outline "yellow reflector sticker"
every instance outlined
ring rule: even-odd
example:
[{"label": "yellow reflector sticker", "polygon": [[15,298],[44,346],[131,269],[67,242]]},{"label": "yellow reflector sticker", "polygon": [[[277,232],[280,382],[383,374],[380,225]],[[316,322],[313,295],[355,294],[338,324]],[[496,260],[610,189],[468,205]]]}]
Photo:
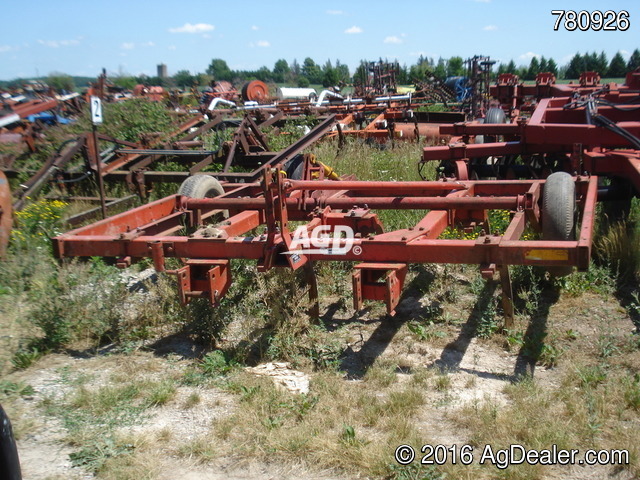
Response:
[{"label": "yellow reflector sticker", "polygon": [[528,260],[553,261],[565,261],[569,259],[569,255],[567,250],[559,249],[533,249],[525,251],[525,258]]}]

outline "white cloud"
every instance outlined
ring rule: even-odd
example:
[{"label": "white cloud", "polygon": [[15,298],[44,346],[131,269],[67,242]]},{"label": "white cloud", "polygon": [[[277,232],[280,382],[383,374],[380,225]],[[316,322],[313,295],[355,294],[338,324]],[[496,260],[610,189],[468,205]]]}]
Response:
[{"label": "white cloud", "polygon": [[121,48],[125,50],[130,50],[134,49],[135,45],[134,43],[130,42],[126,42],[121,44]]},{"label": "white cloud", "polygon": [[525,60],[530,60],[534,57],[539,58],[537,59],[541,58],[541,55],[533,52],[527,52],[527,53],[520,55],[519,58]]},{"label": "white cloud", "polygon": [[345,12],[341,10],[328,10],[327,9],[326,14],[333,15],[343,15]]},{"label": "white cloud", "polygon": [[631,54],[629,51],[622,49],[623,50],[619,50],[619,52],[624,58],[628,60],[630,58]]},{"label": "white cloud", "polygon": [[363,29],[355,25],[345,30],[344,33],[349,34],[358,34],[363,32]]},{"label": "white cloud", "polygon": [[49,40],[46,41],[42,40],[38,40],[38,44],[39,43],[50,48],[57,48],[60,46],[59,43],[60,42]]},{"label": "white cloud", "polygon": [[482,28],[484,29],[482,30],[487,31],[494,31],[498,29],[498,27],[494,25],[488,25]]},{"label": "white cloud", "polygon": [[384,43],[389,44],[399,44],[403,43],[403,40],[400,38],[396,36],[388,36],[384,39]]},{"label": "white cloud", "polygon": [[480,3],[489,3],[492,1],[490,0],[474,0],[475,2]]},{"label": "white cloud", "polygon": [[202,35],[202,38],[206,39],[210,39],[211,37],[211,35],[210,34],[206,34],[206,33]]},{"label": "white cloud", "polygon": [[259,47],[264,47],[262,48],[270,47],[270,42],[269,42],[265,40],[261,40],[256,43],[256,45]]},{"label": "white cloud", "polygon": [[193,24],[189,23],[185,23],[183,26],[179,27],[169,28],[169,33],[186,33],[193,34],[206,32],[214,30],[214,25],[202,23]]},{"label": "white cloud", "polygon": [[12,47],[8,45],[0,45],[0,52],[7,52],[12,50]]},{"label": "white cloud", "polygon": [[251,28],[251,30],[255,31],[259,30],[259,27],[255,25],[252,25]]},{"label": "white cloud", "polygon": [[174,45],[170,45],[168,48],[168,50],[174,51],[176,50],[176,46]]},{"label": "white cloud", "polygon": [[70,40],[62,40],[58,41],[54,40],[38,40],[38,43],[47,47],[52,48],[58,48],[62,46],[64,47],[69,46],[76,46],[80,44],[80,41],[77,39]]},{"label": "white cloud", "polygon": [[154,47],[155,45],[155,43],[151,41],[147,41],[149,42],[142,43],[141,46],[144,47]]}]

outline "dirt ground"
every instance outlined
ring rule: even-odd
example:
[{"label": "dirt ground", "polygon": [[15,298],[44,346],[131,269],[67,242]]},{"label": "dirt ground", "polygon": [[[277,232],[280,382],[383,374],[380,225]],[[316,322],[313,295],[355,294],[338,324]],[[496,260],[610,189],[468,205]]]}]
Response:
[{"label": "dirt ground", "polygon": [[[378,358],[390,358],[398,364],[398,382],[408,381],[418,368],[436,368],[446,373],[451,382],[445,392],[425,392],[427,400],[414,422],[426,439],[447,445],[469,443],[471,433],[455,422],[459,412],[470,405],[491,401],[499,405],[510,402],[503,390],[521,374],[525,360],[517,349],[509,351],[496,338],[482,339],[471,336],[466,324],[447,329],[444,336],[428,341],[416,341],[405,325],[425,301],[410,296],[404,298],[395,318],[381,318],[366,314],[355,319],[348,313],[336,313],[324,318],[327,325],[349,323],[350,342],[342,364],[346,382],[358,382],[360,374]],[[129,373],[139,371],[145,375],[158,376],[173,372],[178,374],[188,368],[198,347],[182,336],[162,342],[162,349],[145,349],[133,353],[88,355],[60,354],[46,356],[28,369],[10,375],[10,380],[23,382],[33,387],[33,394],[16,400],[10,413],[19,436],[18,446],[25,480],[90,479],[95,476],[71,464],[69,456],[73,449],[65,440],[64,428],[55,418],[45,415],[39,405],[46,399],[60,399],[71,387],[68,376],[86,376],[88,387],[104,384],[116,372]],[[154,436],[170,430],[174,442],[188,442],[205,435],[214,420],[228,416],[237,406],[238,398],[217,388],[182,385],[168,404],[150,409],[144,422],[122,428],[124,432]],[[151,478],[166,480],[180,478],[185,480],[284,479],[304,478],[322,480],[348,478],[334,471],[315,471],[302,464],[266,464],[226,457],[214,459],[208,462],[160,451],[155,455]],[[578,298],[562,297],[549,308],[546,323],[559,331],[573,330],[578,335],[572,350],[588,352],[599,334],[605,331],[610,335],[624,337],[635,329],[632,321],[614,298],[606,299],[599,295],[587,293]],[[551,468],[545,478],[551,480],[559,479],[634,478],[626,471],[617,471],[612,467],[558,467]],[[555,368],[529,366],[536,381],[546,389],[556,389],[563,372],[573,367],[561,359]],[[201,398],[197,405],[185,408],[186,399],[195,392]],[[517,329],[526,330],[527,324],[518,324]]]}]

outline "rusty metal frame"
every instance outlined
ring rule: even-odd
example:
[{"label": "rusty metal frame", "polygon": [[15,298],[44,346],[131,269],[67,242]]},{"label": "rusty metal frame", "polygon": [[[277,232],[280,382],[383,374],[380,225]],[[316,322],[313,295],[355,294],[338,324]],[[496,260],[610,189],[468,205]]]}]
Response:
[{"label": "rusty metal frame", "polygon": [[[422,162],[438,160],[454,164],[455,178],[468,179],[472,160],[493,157],[520,156],[525,162],[533,157],[557,159],[557,168],[576,174],[591,174],[610,177],[621,177],[631,182],[637,194],[640,194],[640,151],[638,147],[640,135],[640,110],[635,102],[640,96],[637,92],[608,92],[599,96],[583,97],[579,102],[569,97],[541,99],[530,119],[506,124],[459,123],[441,126],[441,133],[453,135],[450,145],[423,148]],[[504,137],[504,141],[475,144],[473,138],[479,135]],[[611,129],[596,123],[594,119],[597,114],[615,126]],[[596,105],[596,101],[601,98],[605,101],[605,105]],[[626,136],[622,135],[614,129],[624,129]]]},{"label": "rusty metal frame", "polygon": [[[356,306],[362,306],[362,299],[385,300],[389,314],[395,313],[408,263],[459,263],[480,265],[485,274],[504,270],[509,265],[576,266],[584,271],[589,264],[597,190],[597,177],[580,177],[575,180],[582,221],[578,239],[570,241],[520,240],[527,225],[539,229],[541,215],[539,204],[544,185],[544,180],[480,182],[376,182],[309,180],[291,181],[276,169],[265,169],[262,183],[226,184],[224,195],[211,199],[195,199],[174,195],[53,238],[55,254],[58,258],[95,255],[118,258],[121,265],[129,265],[134,258],[151,257],[157,270],[164,270],[166,257],[189,259],[184,267],[177,271],[181,299],[185,302],[194,297],[205,297],[217,304],[230,282],[227,262],[233,259],[253,259],[262,271],[275,267],[299,268],[314,261],[358,261],[353,279]],[[323,224],[334,228],[338,225],[349,226],[356,234],[351,250],[345,253],[285,254],[291,244],[289,221],[306,221],[308,231]],[[504,235],[491,235],[489,227],[475,240],[451,240],[438,238],[448,226],[483,223],[488,209],[507,209],[514,213],[511,222]],[[429,210],[418,224],[396,231],[384,232],[375,209],[422,209]],[[223,210],[228,210],[231,217],[215,226],[213,235],[204,220]],[[262,225],[267,231],[263,234],[250,233]]]}]

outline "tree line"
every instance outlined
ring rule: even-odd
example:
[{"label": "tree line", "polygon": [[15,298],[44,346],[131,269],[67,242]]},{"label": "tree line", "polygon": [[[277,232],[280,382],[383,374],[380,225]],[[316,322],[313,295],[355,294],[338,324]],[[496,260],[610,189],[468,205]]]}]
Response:
[{"label": "tree line", "polygon": [[[284,59],[277,60],[272,70],[265,66],[256,71],[234,70],[230,69],[225,60],[217,58],[212,60],[205,73],[214,80],[222,80],[237,83],[255,79],[304,87],[312,84],[327,87],[343,83],[347,84],[355,82],[365,74],[368,61],[363,60],[351,76],[348,66],[337,60],[333,63],[328,59],[322,66],[307,56],[301,65],[295,60],[290,64]],[[623,77],[629,71],[640,67],[640,49],[635,49],[626,63],[620,51],[609,61],[604,51],[599,54],[595,52],[582,54],[576,53],[567,65],[560,67],[553,58],[533,56],[528,65],[516,65],[514,60],[499,64],[495,74],[514,73],[524,80],[534,80],[537,74],[543,72],[550,72],[560,79],[577,79],[583,71],[598,71],[602,77],[617,78]],[[396,65],[396,79],[398,84],[407,85],[422,81],[431,77],[443,79],[447,77],[465,75],[466,67],[462,57],[456,56],[447,59],[426,57],[421,55],[413,65]],[[202,78],[183,70],[174,75],[175,82],[179,85],[202,84]]]},{"label": "tree line", "polygon": [[512,59],[508,64],[502,64],[498,67],[497,74],[506,73],[513,73],[525,80],[534,80],[537,74],[543,72],[552,72],[557,78],[570,79],[578,79],[581,73],[587,71],[595,71],[600,73],[601,77],[616,78],[624,77],[626,73],[640,67],[640,50],[635,49],[626,63],[620,52],[616,53],[609,62],[604,50],[599,54],[595,52],[582,54],[576,53],[566,66],[559,68],[553,59],[547,59],[543,56],[539,58],[533,56],[528,66],[517,67]]},{"label": "tree line", "polygon": [[[170,77],[164,78],[157,77],[121,75],[109,77],[115,84],[121,87],[131,89],[138,83],[174,88],[206,87],[213,81],[228,81],[237,85],[255,79],[267,82],[281,83],[303,87],[311,85],[320,85],[327,87],[353,83],[366,76],[368,61],[363,60],[353,73],[348,66],[337,59],[332,62],[329,58],[324,64],[316,63],[312,58],[306,57],[301,64],[295,59],[290,63],[284,59],[278,59],[272,68],[263,66],[256,70],[232,70],[224,59],[213,58],[203,73],[192,73],[187,70],[180,70]],[[600,53],[576,53],[566,65],[559,67],[553,58],[533,56],[528,65],[518,65],[512,60],[498,65],[495,74],[514,73],[524,80],[534,80],[537,74],[543,72],[550,72],[560,79],[578,79],[582,71],[598,71],[602,77],[617,78],[623,77],[626,72],[640,67],[640,49],[635,49],[627,62],[618,51],[609,61],[604,51]],[[447,59],[426,57],[421,55],[413,66],[395,64],[397,84],[408,85],[434,78],[444,79],[448,77],[466,75],[466,66],[462,57],[456,56]],[[87,85],[88,81],[85,77],[73,77],[57,71],[42,79],[55,88],[68,91]],[[0,86],[18,86],[26,82],[26,78],[0,82]]]}]

